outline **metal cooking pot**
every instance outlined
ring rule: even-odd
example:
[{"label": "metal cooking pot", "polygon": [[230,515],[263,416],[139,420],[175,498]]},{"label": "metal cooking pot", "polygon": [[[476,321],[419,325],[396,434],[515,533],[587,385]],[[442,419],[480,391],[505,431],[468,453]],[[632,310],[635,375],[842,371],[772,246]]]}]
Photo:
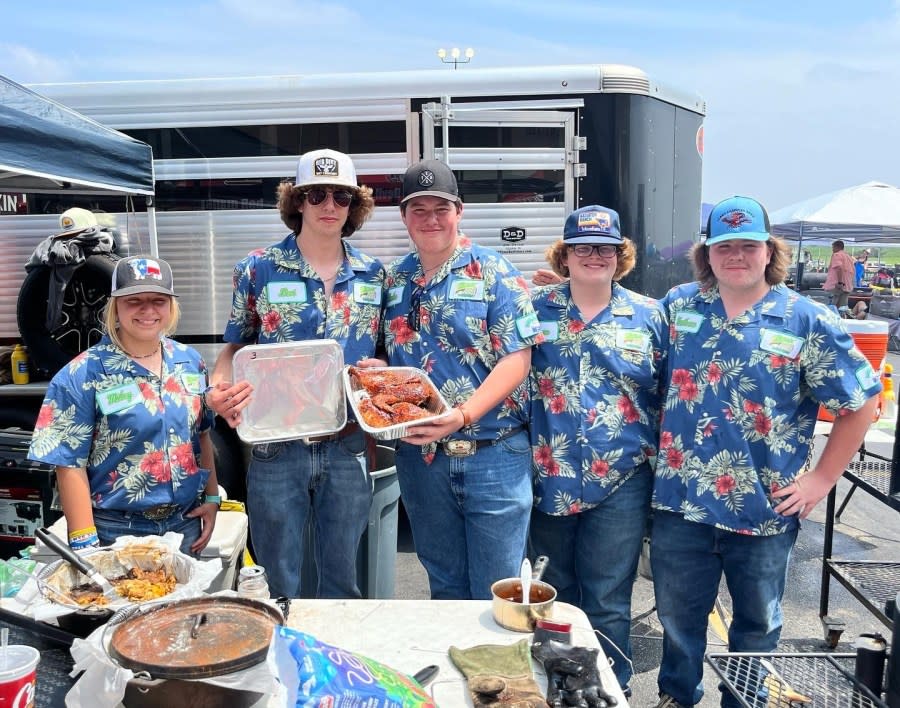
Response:
[{"label": "metal cooking pot", "polygon": [[501,626],[512,631],[529,632],[534,631],[536,620],[551,618],[553,605],[557,595],[556,590],[550,585],[540,580],[548,562],[547,556],[539,556],[534,565],[528,605],[522,605],[522,582],[520,578],[509,578],[497,581],[491,585],[493,618]]},{"label": "metal cooking pot", "polygon": [[107,652],[113,663],[144,674],[129,681],[123,703],[128,708],[148,708],[165,705],[170,708],[228,706],[232,708],[251,706],[263,697],[252,691],[227,688],[196,680],[232,673],[253,667],[265,660],[275,626],[284,622],[284,617],[278,609],[267,603],[246,598],[204,597],[159,604],[149,609],[135,608],[133,615],[123,609],[124,617],[120,623],[114,615],[106,629],[111,632]]}]

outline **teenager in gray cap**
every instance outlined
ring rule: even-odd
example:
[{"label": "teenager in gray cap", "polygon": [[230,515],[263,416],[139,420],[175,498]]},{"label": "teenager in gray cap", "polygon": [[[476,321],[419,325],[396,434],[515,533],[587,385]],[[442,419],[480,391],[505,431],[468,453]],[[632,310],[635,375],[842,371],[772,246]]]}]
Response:
[{"label": "teenager in gray cap", "polygon": [[427,159],[409,168],[404,176],[401,216],[416,249],[390,265],[386,279],[386,306],[383,328],[388,363],[395,366],[413,366],[425,369],[453,409],[437,421],[413,427],[397,448],[396,465],[404,503],[411,525],[417,553],[428,574],[432,598],[438,599],[486,599],[493,581],[518,574],[524,553],[531,502],[530,453],[526,429],[528,396],[525,381],[530,365],[531,346],[542,338],[525,283],[519,272],[502,255],[472,242],[458,230],[464,210],[455,176],[445,163]]},{"label": "teenager in gray cap", "polygon": [[76,550],[113,543],[119,535],[161,535],[169,531],[183,534],[181,551],[198,556],[210,539],[220,502],[210,431],[214,417],[202,401],[207,382],[206,366],[196,351],[167,337],[176,330],[180,311],[174,292],[172,270],[164,260],[147,256],[135,256],[117,261],[105,315],[105,333],[101,341],[78,356],[53,377],[39,415],[29,451],[29,459],[55,465],[61,501],[67,524],[69,546]]}]

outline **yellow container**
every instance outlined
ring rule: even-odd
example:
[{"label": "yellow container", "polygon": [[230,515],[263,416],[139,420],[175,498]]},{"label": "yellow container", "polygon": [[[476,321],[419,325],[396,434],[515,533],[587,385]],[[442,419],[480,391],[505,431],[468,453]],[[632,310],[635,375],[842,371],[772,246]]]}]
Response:
[{"label": "yellow container", "polygon": [[12,380],[14,384],[28,384],[30,380],[28,352],[22,344],[16,344],[11,355]]}]

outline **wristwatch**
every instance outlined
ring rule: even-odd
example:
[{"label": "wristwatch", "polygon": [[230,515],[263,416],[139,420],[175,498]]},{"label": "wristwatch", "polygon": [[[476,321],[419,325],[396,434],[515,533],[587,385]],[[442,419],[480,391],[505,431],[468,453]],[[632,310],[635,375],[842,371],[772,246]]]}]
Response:
[{"label": "wristwatch", "polygon": [[206,494],[208,495],[204,495],[203,503],[216,503],[217,507],[221,508],[222,501],[222,497],[219,495],[210,495]]}]

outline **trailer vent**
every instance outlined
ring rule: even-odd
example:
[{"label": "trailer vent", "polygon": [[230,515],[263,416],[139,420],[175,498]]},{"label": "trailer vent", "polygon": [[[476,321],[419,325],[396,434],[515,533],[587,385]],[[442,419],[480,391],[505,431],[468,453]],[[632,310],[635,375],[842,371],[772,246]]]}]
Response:
[{"label": "trailer vent", "polygon": [[602,80],[602,86],[601,90],[604,92],[627,93],[634,93],[646,95],[650,95],[650,84],[648,78],[644,76],[629,76],[620,75],[616,76],[604,76]]}]

